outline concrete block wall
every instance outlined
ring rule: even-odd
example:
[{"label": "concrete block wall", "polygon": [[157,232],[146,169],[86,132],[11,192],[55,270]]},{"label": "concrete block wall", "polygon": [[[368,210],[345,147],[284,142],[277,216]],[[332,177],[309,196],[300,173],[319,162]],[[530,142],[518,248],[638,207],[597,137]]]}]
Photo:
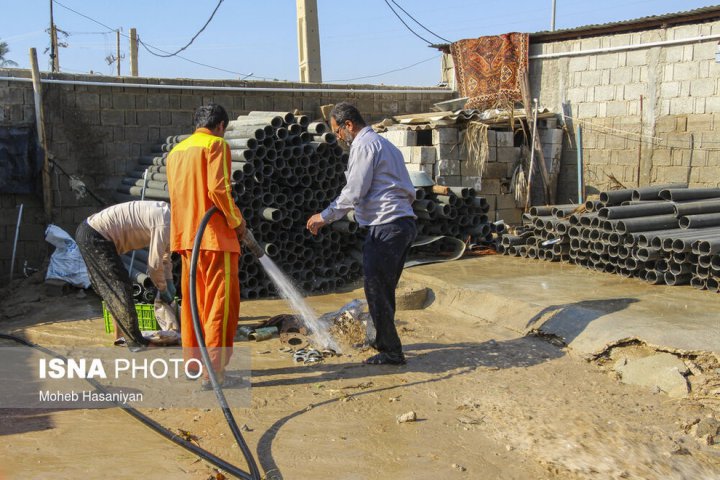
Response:
[{"label": "concrete block wall", "polygon": [[[429,93],[407,93],[404,87],[352,86],[327,86],[324,92],[303,92],[307,85],[286,83],[248,83],[239,81],[220,81],[103,77],[102,81],[117,83],[111,86],[43,83],[43,100],[49,148],[58,163],[68,174],[76,176],[93,192],[112,203],[112,193],[127,171],[135,168],[138,156],[149,154],[152,146],[162,142],[167,136],[192,132],[192,115],[197,106],[210,102],[222,104],[233,118],[254,110],[273,111],[292,111],[296,109],[314,118],[321,118],[320,106],[343,101],[354,102],[368,122],[378,121],[390,115],[429,112],[433,104],[453,98],[454,94],[442,89]],[[41,198],[31,195],[0,195],[0,285],[8,279],[18,204],[23,203],[25,209],[16,261],[16,272],[26,258],[31,266],[40,266],[48,250],[43,234],[45,227]],[[35,123],[32,83],[2,79],[9,77],[30,78],[30,72],[19,69],[0,69],[0,125],[22,125]],[[73,235],[78,224],[89,215],[101,209],[102,205],[89,197],[79,199],[72,193],[66,176],[58,172],[52,175],[53,199],[53,222]],[[292,89],[287,92],[258,91],[198,90],[199,86],[226,87],[267,87]],[[98,76],[59,74],[54,79],[97,83]],[[178,85],[183,89],[173,89],[124,87],[123,83],[155,85]],[[348,92],[348,88],[394,90],[390,93]]]},{"label": "concrete block wall", "polygon": [[[491,220],[503,219],[507,223],[521,223],[522,210],[515,205],[514,196],[510,192],[510,181],[514,168],[520,160],[524,150],[520,146],[522,139],[509,130],[488,130],[489,157],[482,172],[478,163],[468,158],[468,154],[462,147],[466,131],[466,125],[455,126],[434,126],[431,131],[411,131],[404,127],[396,127],[380,134],[397,146],[403,154],[408,171],[424,171],[430,175],[438,185],[473,187],[479,196],[486,197],[491,207],[489,214]],[[419,136],[431,132],[431,137],[423,141]]]},{"label": "concrete block wall", "polygon": [[[565,136],[558,192],[558,204],[577,199],[577,153],[575,133],[578,126],[582,126],[585,182],[589,193],[604,190],[610,183],[611,176],[627,186],[687,182],[694,186],[713,187],[720,185],[720,66],[715,59],[717,39],[616,51],[578,53],[584,51],[685,39],[720,34],[720,21],[708,22],[628,33],[531,45],[530,60],[531,90],[544,106],[572,117],[568,119],[569,135]],[[571,57],[532,59],[535,54],[561,54],[575,51]]]}]

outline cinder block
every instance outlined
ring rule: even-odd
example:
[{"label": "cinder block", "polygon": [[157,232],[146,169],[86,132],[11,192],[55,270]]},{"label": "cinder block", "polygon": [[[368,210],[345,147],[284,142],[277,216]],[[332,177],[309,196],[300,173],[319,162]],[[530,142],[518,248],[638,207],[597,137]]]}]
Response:
[{"label": "cinder block", "polygon": [[519,147],[498,147],[496,150],[497,162],[513,163],[520,158],[521,148]]},{"label": "cinder block", "polygon": [[405,166],[409,172],[416,172],[423,171],[432,177],[434,176],[434,164],[426,164],[406,163]]},{"label": "cinder block", "polygon": [[503,220],[505,224],[517,225],[522,223],[522,210],[518,208],[513,208],[501,209],[497,208],[496,215],[498,220]]},{"label": "cinder block", "polygon": [[481,193],[483,195],[498,195],[502,192],[500,187],[501,181],[498,179],[492,179],[486,178],[482,180],[480,188],[476,188],[476,191]]},{"label": "cinder block", "polygon": [[562,129],[538,129],[540,141],[543,145],[550,144],[562,144],[563,137],[563,133],[564,133]]},{"label": "cinder block", "polygon": [[497,131],[488,129],[487,132],[487,138],[488,144],[490,147],[494,147],[497,145],[496,132]]},{"label": "cinder block", "polygon": [[538,119],[538,128],[541,129],[556,129],[557,127],[557,122],[558,122],[557,118],[547,118],[545,119]]},{"label": "cinder block", "polygon": [[389,130],[379,134],[384,137],[390,141],[390,142],[399,147],[404,146],[415,146],[417,143],[417,132],[410,130]]},{"label": "cinder block", "polygon": [[501,178],[505,178],[509,176],[508,171],[512,168],[512,164],[495,162],[486,164],[484,172],[483,177],[487,179],[493,178],[494,179]]},{"label": "cinder block", "polygon": [[461,162],[457,160],[441,159],[436,161],[437,169],[437,174],[440,176],[448,176],[461,175]]},{"label": "cinder block", "polygon": [[461,185],[459,186],[472,188],[478,191],[482,188],[483,182],[485,181],[482,177],[470,176],[464,176],[461,181]]},{"label": "cinder block", "polygon": [[458,135],[458,129],[455,127],[438,127],[432,130],[432,142],[434,145],[443,144],[454,144],[458,143],[459,136]]},{"label": "cinder block", "polygon": [[488,162],[496,162],[497,160],[497,151],[496,147],[492,146],[490,146],[488,152]]},{"label": "cinder block", "polygon": [[437,151],[436,157],[437,159],[458,160],[460,159],[460,155],[461,145],[456,143],[454,144],[438,144],[435,146]]},{"label": "cinder block", "polygon": [[502,194],[497,196],[497,209],[499,210],[514,209],[518,207],[515,202],[514,195],[510,194]]},{"label": "cinder block", "polygon": [[437,185],[450,186],[461,186],[463,178],[458,175],[456,176],[437,176],[436,181]]},{"label": "cinder block", "polygon": [[406,164],[431,164],[435,163],[436,157],[436,149],[433,147],[411,147],[408,146],[404,147],[398,147],[402,154]]},{"label": "cinder block", "polygon": [[497,147],[513,147],[514,143],[514,133],[510,131],[496,131],[496,143]]}]

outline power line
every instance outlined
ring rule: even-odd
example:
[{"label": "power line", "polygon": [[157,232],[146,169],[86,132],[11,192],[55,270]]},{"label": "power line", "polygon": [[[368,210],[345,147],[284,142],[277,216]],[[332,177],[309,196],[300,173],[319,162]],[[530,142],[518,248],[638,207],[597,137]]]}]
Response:
[{"label": "power line", "polygon": [[427,28],[421,23],[417,20],[401,6],[394,0],[391,0],[393,4],[394,4],[401,10],[411,19],[422,28],[426,31],[439,39],[444,41],[448,43],[454,43],[449,40],[436,34],[432,31]]},{"label": "power line", "polygon": [[[268,77],[263,77],[257,76],[252,73],[248,74],[225,69],[195,61],[185,57],[175,54],[176,57],[196,65],[240,76],[244,79],[252,77],[261,80],[275,80]],[[113,33],[118,30],[113,28],[97,20],[79,12],[61,3],[57,0],[51,0],[56,4],[109,30],[108,33]],[[145,50],[156,56],[163,56],[150,51],[150,48],[171,56],[170,52],[165,51],[159,48],[142,41],[138,38],[138,43],[142,45]],[[122,36],[129,39],[129,35],[122,32],[119,32]]]},{"label": "power line", "polygon": [[[195,61],[179,55],[174,55],[181,59],[187,61],[196,65],[201,66],[219,71],[236,75],[244,77],[242,79],[250,78],[250,77],[259,79],[264,80],[271,80],[266,77],[259,77],[251,73],[247,74],[247,73],[233,71]],[[145,50],[152,54],[158,56],[162,56],[156,54],[149,49],[152,48],[158,51],[165,53],[169,53],[157,47],[151,45],[141,40],[139,36],[137,40],[140,45],[142,45]]]},{"label": "power line", "polygon": [[386,4],[391,10],[394,14],[403,24],[411,33],[425,42],[429,45],[430,45],[434,44],[421,36],[412,29],[402,18],[393,8],[391,4],[387,1],[389,0],[384,0]]},{"label": "power line", "polygon": [[114,33],[117,29],[108,26],[90,17],[70,8],[56,0],[52,0],[53,2],[54,3],[74,13],[95,23],[109,30],[109,32],[113,32]]},{"label": "power line", "polygon": [[190,46],[198,36],[202,33],[212,20],[220,6],[224,0],[219,0],[218,3],[209,18],[202,27],[191,39],[186,45],[176,51],[172,53],[166,54],[157,54],[148,50],[151,54],[162,58],[166,58],[174,56],[181,52]]},{"label": "power line", "polygon": [[414,64],[392,70],[377,74],[341,80],[329,80],[325,83],[330,83],[351,81],[364,79],[369,78],[373,78],[386,75],[392,73],[405,70],[441,57],[441,55],[434,55],[436,56],[414,63]]}]

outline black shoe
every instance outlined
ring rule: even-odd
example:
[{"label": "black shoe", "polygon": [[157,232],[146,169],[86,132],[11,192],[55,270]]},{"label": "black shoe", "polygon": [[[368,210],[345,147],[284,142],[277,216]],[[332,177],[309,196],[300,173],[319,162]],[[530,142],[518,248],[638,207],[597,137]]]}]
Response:
[{"label": "black shoe", "polygon": [[373,365],[402,365],[406,364],[406,360],[404,354],[401,352],[396,353],[386,352],[381,352],[363,361],[364,364]]}]

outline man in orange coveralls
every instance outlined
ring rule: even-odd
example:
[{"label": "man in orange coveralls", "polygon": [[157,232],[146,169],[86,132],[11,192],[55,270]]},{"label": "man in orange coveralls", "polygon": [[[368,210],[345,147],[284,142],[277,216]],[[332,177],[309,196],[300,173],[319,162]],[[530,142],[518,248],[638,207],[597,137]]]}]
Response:
[{"label": "man in orange coveralls", "polygon": [[[171,249],[182,256],[182,292],[181,333],[185,359],[200,357],[192,320],[189,284],[192,248],[198,227],[206,211],[214,205],[220,211],[212,216],[205,230],[198,257],[196,286],[198,310],[206,345],[215,371],[222,384],[228,386],[234,379],[224,377],[224,369],[230,358],[239,315],[240,293],[238,271],[240,243],[245,233],[245,222],[238,207],[233,201],[231,179],[231,156],[229,147],[223,138],[230,117],[221,105],[209,104],[198,108],[194,115],[195,133],[174,147],[168,156],[167,174],[171,208]],[[206,389],[212,388],[206,374],[201,388]]]}]

